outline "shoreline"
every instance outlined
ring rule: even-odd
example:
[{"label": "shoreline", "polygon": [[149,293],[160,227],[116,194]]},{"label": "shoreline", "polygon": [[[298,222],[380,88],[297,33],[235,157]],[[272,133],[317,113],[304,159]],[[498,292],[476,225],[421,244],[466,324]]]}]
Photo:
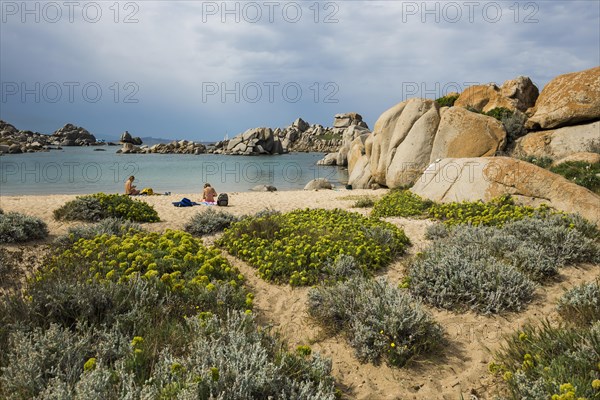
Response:
[{"label": "shoreline", "polygon": [[[186,197],[193,201],[200,202],[201,192],[187,193],[173,193],[167,196],[163,195],[151,196],[134,196],[133,199],[143,201],[153,206],[159,214],[161,222],[140,224],[147,229],[153,231],[163,231],[167,229],[182,229],[191,217],[199,212],[205,212],[209,207],[217,211],[223,211],[236,215],[253,214],[262,210],[271,209],[283,212],[307,208],[319,208],[332,209],[337,208],[350,209],[357,197],[364,196],[379,197],[387,193],[388,189],[357,189],[353,190],[340,189],[336,190],[292,190],[269,192],[227,192],[229,199],[229,205],[225,207],[202,205],[190,207],[175,207],[172,203]],[[56,221],[53,217],[53,211],[80,195],[70,194],[36,195],[8,195],[0,194],[0,208],[5,212],[17,212],[41,218],[48,226],[51,237],[66,233],[69,227],[86,223],[79,221]],[[368,209],[352,209],[360,212]]]}]

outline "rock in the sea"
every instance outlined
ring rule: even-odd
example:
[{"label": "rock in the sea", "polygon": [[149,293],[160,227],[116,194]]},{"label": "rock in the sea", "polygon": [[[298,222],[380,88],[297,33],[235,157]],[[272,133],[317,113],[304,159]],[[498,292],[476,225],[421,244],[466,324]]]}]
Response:
[{"label": "rock in the sea", "polygon": [[275,186],[263,184],[264,185],[258,185],[252,188],[252,191],[263,192],[272,192],[277,191],[277,188]]},{"label": "rock in the sea", "polygon": [[338,153],[329,153],[324,156],[324,158],[318,161],[317,160],[317,165],[329,166],[333,166],[337,165],[336,162],[337,164]]},{"label": "rock in the sea", "polygon": [[523,112],[534,106],[536,100],[539,94],[539,90],[528,77],[520,76],[512,80],[506,80],[500,88],[492,83],[484,85],[474,85],[464,90],[454,104],[454,106],[467,108],[470,107],[480,112],[487,112],[495,108],[506,108],[513,111],[518,110]]},{"label": "rock in the sea", "polygon": [[600,226],[600,197],[589,190],[547,170],[526,162],[507,157],[486,157],[482,158],[447,158],[431,164],[410,190],[420,196],[437,202],[486,201],[505,194],[510,194],[518,201],[529,205],[538,206],[543,203],[562,211],[581,214],[585,218]]},{"label": "rock in the sea", "polygon": [[520,157],[528,156],[556,158],[563,158],[572,154],[590,151],[595,146],[600,147],[600,121],[592,123],[581,125],[565,127],[551,130],[532,132],[517,140],[513,154]]},{"label": "rock in the sea", "polygon": [[325,178],[318,178],[308,182],[304,188],[304,190],[311,190],[328,189],[332,189],[333,187],[329,180]]},{"label": "rock in the sea", "polygon": [[600,66],[579,72],[561,75],[553,79],[545,86],[536,102],[534,109],[529,112],[531,116],[527,122],[526,127],[531,130],[540,128],[545,129],[555,128],[583,123],[600,119]]},{"label": "rock in the sea", "polygon": [[66,124],[66,125],[53,133],[52,136],[59,142],[61,146],[81,146],[90,145],[96,142],[96,137],[85,129],[81,127],[74,126],[73,124]]},{"label": "rock in the sea", "polygon": [[126,131],[121,135],[120,140],[120,142],[123,143],[129,143],[133,144],[133,139],[131,135],[128,131]]}]

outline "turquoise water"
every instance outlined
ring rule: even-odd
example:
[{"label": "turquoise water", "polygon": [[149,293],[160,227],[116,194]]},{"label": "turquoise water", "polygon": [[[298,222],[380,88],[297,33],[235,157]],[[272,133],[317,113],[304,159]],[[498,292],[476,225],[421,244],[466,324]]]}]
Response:
[{"label": "turquoise water", "polygon": [[156,192],[188,193],[201,191],[204,182],[209,182],[220,192],[248,191],[256,185],[265,184],[273,185],[279,190],[300,190],[312,179],[323,177],[340,186],[347,181],[347,171],[334,167],[316,166],[316,162],[323,157],[323,153],[296,153],[273,156],[231,156],[206,154],[202,155],[144,154],[116,154],[117,147],[102,147],[107,151],[94,151],[95,147],[75,147],[47,152],[0,156],[0,195],[86,194],[101,192],[122,194],[125,180],[132,174],[136,177],[135,183],[139,190],[149,186]]}]

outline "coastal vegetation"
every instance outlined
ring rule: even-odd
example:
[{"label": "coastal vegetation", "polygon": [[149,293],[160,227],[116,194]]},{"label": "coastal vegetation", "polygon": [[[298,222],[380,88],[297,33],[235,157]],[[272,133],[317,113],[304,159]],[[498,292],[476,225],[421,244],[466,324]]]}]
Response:
[{"label": "coastal vegetation", "polygon": [[47,224],[39,218],[19,213],[13,212],[4,213],[0,208],[0,244],[25,242],[38,239],[42,239],[48,236],[48,231]]},{"label": "coastal vegetation", "polygon": [[106,218],[114,217],[137,222],[155,222],[159,221],[158,214],[148,203],[134,199],[126,195],[97,193],[92,195],[80,196],[58,208],[53,213],[56,220],[96,222]]},{"label": "coastal vegetation", "polygon": [[315,284],[329,275],[326,266],[342,254],[353,256],[362,270],[366,273],[372,272],[386,266],[397,256],[403,253],[409,241],[404,232],[392,224],[343,210],[306,209],[293,211],[285,214],[273,213],[245,218],[233,224],[224,233],[217,243],[229,252],[252,265],[263,279],[277,283],[288,283],[294,286]]}]

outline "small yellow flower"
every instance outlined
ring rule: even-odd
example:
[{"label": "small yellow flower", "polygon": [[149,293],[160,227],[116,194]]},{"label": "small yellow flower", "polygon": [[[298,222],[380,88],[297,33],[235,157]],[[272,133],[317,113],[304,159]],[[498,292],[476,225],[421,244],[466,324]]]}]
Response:
[{"label": "small yellow flower", "polygon": [[392,342],[390,345],[393,349],[395,347],[395,343]]},{"label": "small yellow flower", "polygon": [[513,374],[510,372],[508,371],[504,373],[503,378],[506,381],[508,381],[512,379]]},{"label": "small yellow flower", "polygon": [[528,338],[528,336],[525,332],[521,332],[519,335],[519,340],[522,341],[526,341]]},{"label": "small yellow flower", "polygon": [[600,379],[596,379],[592,381],[592,388],[597,389],[595,390],[600,390]]}]

